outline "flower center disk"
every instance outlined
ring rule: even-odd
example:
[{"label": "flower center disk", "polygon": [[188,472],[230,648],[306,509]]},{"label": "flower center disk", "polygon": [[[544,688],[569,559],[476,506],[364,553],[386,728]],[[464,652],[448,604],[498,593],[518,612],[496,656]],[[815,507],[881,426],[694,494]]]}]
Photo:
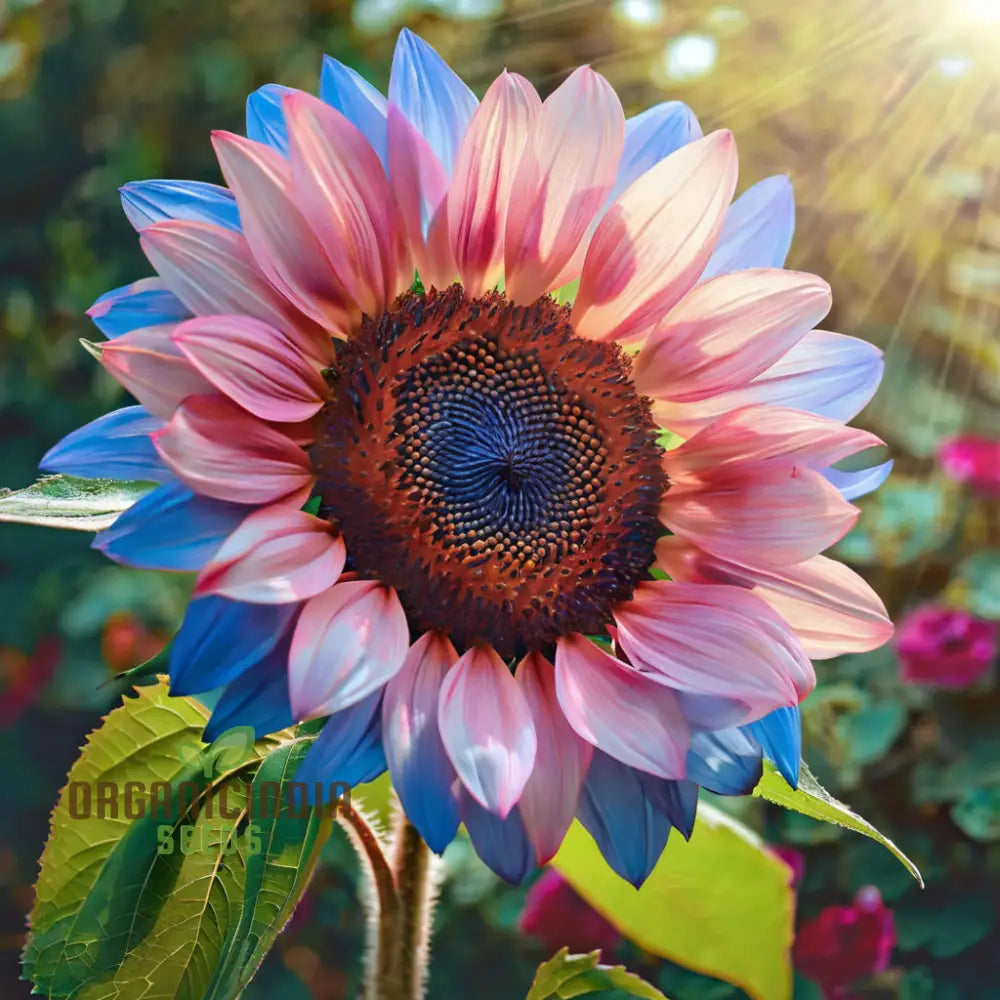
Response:
[{"label": "flower center disk", "polygon": [[575,337],[567,309],[546,297],[527,307],[511,305],[500,292],[469,301],[456,284],[444,292],[408,293],[377,321],[366,319],[355,338],[339,345],[338,361],[327,373],[332,398],[323,410],[319,437],[311,452],[325,515],[343,531],[356,572],[396,588],[416,630],[442,629],[459,647],[482,641],[506,657],[551,645],[563,634],[603,632],[613,605],[630,598],[637,582],[647,576],[659,535],[658,506],[667,484],[648,402],[634,392],[629,361],[620,348]]}]

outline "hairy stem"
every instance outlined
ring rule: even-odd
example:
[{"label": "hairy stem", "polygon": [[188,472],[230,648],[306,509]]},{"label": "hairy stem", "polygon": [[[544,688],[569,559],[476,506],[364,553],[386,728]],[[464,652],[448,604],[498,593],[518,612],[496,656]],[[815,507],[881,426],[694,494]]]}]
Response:
[{"label": "hairy stem", "polygon": [[394,840],[392,864],[399,904],[396,933],[397,969],[401,990],[398,994],[399,1000],[422,1000],[426,982],[430,929],[435,889],[430,851],[416,830],[400,811],[398,824]]},{"label": "hairy stem", "polygon": [[421,1000],[424,994],[430,921],[436,881],[430,851],[400,809],[391,848],[387,852],[383,841],[360,812],[348,805],[341,807],[340,818],[361,858],[367,879],[368,940],[364,1000]]}]

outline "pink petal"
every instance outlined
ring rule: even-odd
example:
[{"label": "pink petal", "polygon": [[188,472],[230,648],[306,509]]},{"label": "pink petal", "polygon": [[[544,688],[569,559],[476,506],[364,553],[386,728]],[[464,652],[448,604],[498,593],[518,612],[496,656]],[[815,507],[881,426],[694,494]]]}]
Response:
[{"label": "pink petal", "polygon": [[690,742],[689,728],[676,697],[669,688],[610,655],[582,635],[571,635],[558,641],[555,664],[556,690],[559,703],[568,722],[582,738],[623,763],[665,778],[684,778],[686,771],[686,757]]},{"label": "pink petal", "polygon": [[175,326],[170,324],[137,329],[100,345],[100,360],[105,369],[147,409],[155,416],[168,421],[185,397],[215,392],[213,387],[180,352],[171,339]]},{"label": "pink petal", "polygon": [[289,682],[292,710],[297,719],[306,719],[331,714],[358,702],[386,683],[402,666],[409,644],[409,632],[405,613],[394,590],[371,580],[340,582],[306,603],[295,628],[289,656]]},{"label": "pink petal", "polygon": [[616,607],[617,642],[636,668],[678,690],[697,696],[719,697],[745,706],[746,713],[741,722],[750,722],[777,708],[797,705],[816,685],[813,667],[785,622],[766,603],[742,587],[655,580],[638,586],[632,600]]},{"label": "pink petal", "polygon": [[178,477],[198,493],[214,498],[249,504],[266,504],[284,498],[290,503],[305,501],[315,479],[308,457],[284,432],[262,422],[225,398],[217,396],[192,396],[183,403],[166,426],[151,435],[158,452]]},{"label": "pink petal", "polygon": [[668,453],[664,464],[674,483],[695,476],[714,474],[721,465],[765,461],[777,459],[801,464],[813,469],[822,469],[864,449],[883,445],[881,439],[866,430],[846,426],[835,420],[802,411],[757,404],[726,414]]},{"label": "pink petal", "polygon": [[449,182],[448,175],[426,140],[396,106],[390,104],[387,119],[390,181],[420,278],[426,287],[444,288],[454,280],[456,268],[449,244],[445,198]]},{"label": "pink petal", "polygon": [[573,320],[579,335],[598,340],[636,342],[648,334],[697,282],[712,252],[736,183],[737,163],[735,144],[729,131],[717,131],[672,153],[633,183],[608,210],[590,242],[573,311]]},{"label": "pink petal", "polygon": [[294,338],[261,321],[244,316],[213,316],[196,318],[179,324],[174,331],[173,340],[183,354],[213,386],[255,415],[265,420],[292,423],[308,419],[320,409],[328,391],[319,369]]},{"label": "pink petal", "polygon": [[343,569],[346,558],[346,545],[330,523],[289,506],[265,507],[250,514],[225,541],[200,573],[193,596],[213,594],[251,603],[274,604],[296,602],[315,596],[335,584]]},{"label": "pink petal", "polygon": [[487,809],[505,818],[517,802],[530,776],[535,760],[537,742],[531,712],[521,689],[503,661],[490,647],[472,647],[466,651],[445,677],[440,690],[439,723],[445,748],[463,784],[474,799]]},{"label": "pink petal", "polygon": [[295,200],[316,234],[340,284],[363,313],[376,318],[412,283],[413,271],[392,193],[378,157],[362,132],[335,109],[306,93],[293,93],[282,102],[290,136],[290,160]]},{"label": "pink petal", "polygon": [[348,333],[357,317],[351,314],[343,287],[339,283],[318,239],[291,196],[291,169],[287,160],[275,149],[229,133],[216,131],[211,138],[223,173],[237,200],[244,234],[259,268],[275,288],[303,313],[328,330],[340,336]]},{"label": "pink petal", "polygon": [[507,297],[525,305],[577,275],[584,250],[581,243],[614,182],[624,142],[624,116],[617,95],[605,79],[588,67],[580,67],[548,97],[535,117],[514,179],[507,216],[504,248]]},{"label": "pink petal", "polygon": [[744,385],[775,362],[806,334],[829,310],[831,299],[828,283],[812,275],[780,269],[758,269],[735,272],[696,286],[665,318],[640,351],[633,370],[636,389],[642,394],[678,402],[698,401]]},{"label": "pink petal", "polygon": [[786,565],[810,558],[841,539],[853,525],[860,513],[821,474],[807,467],[788,463],[748,462],[729,468],[724,466],[705,476],[697,486],[672,484],[661,501],[660,518],[667,527],[715,555],[754,565]]},{"label": "pink petal", "polygon": [[167,221],[146,227],[140,235],[140,243],[147,257],[169,288],[195,315],[244,314],[261,320],[296,337],[319,363],[326,365],[332,362],[333,352],[329,333],[317,327],[277,293],[259,271],[243,235],[221,227],[190,221]]},{"label": "pink petal", "polygon": [[575,815],[580,792],[592,755],[592,745],[579,737],[567,721],[558,703],[554,666],[539,653],[531,653],[520,662],[515,675],[531,711],[537,738],[537,750],[534,768],[519,801],[520,812],[529,838],[535,850],[538,864],[543,866],[557,852]]},{"label": "pink petal", "polygon": [[466,294],[477,297],[495,286],[503,274],[504,234],[514,175],[529,136],[531,124],[541,108],[541,103],[533,87],[523,78],[505,71],[492,84],[474,115],[459,149],[450,190],[447,196],[447,213],[451,247]]},{"label": "pink petal", "polygon": [[884,644],[892,636],[893,626],[879,597],[860,576],[846,566],[824,556],[816,556],[797,564],[778,568],[750,567],[716,557],[686,542],[678,536],[668,536],[657,544],[657,563],[673,580],[731,584],[747,588],[770,605],[790,626],[811,659],[824,659],[849,653],[867,652]]}]

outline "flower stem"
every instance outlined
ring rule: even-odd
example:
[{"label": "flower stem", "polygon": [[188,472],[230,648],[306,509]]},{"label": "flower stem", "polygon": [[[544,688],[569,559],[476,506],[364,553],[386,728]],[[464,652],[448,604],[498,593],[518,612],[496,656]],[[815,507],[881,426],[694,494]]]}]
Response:
[{"label": "flower stem", "polygon": [[347,806],[340,816],[363,862],[369,881],[367,900],[369,915],[365,1000],[421,1000],[424,994],[429,932],[435,884],[431,854],[419,834],[400,811],[391,847],[387,854],[384,843],[361,813]]},{"label": "flower stem", "polygon": [[400,811],[399,822],[394,840],[392,865],[398,898],[398,923],[396,930],[397,971],[401,990],[398,994],[399,1000],[422,1000],[426,983],[430,928],[433,907],[434,885],[430,851],[418,832]]}]

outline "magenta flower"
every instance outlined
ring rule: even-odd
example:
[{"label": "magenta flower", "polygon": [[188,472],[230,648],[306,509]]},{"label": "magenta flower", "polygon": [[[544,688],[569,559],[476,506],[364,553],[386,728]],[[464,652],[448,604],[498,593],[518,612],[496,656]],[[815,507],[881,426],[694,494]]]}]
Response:
[{"label": "magenta flower", "polygon": [[[404,30],[397,45],[387,99],[344,65],[326,60],[319,98],[271,84],[248,99],[248,138],[216,132],[213,141],[227,186],[164,180],[126,185],[123,203],[157,276],[104,295],[89,312],[106,336],[99,360],[139,401],[72,434],[44,458],[46,470],[161,483],[95,541],[111,558],[137,566],[198,572],[193,601],[173,646],[170,673],[175,694],[225,688],[205,735],[242,723],[265,733],[298,720],[330,716],[297,777],[364,782],[388,767],[408,817],[438,852],[464,821],[481,856],[505,877],[517,880],[554,854],[575,814],[593,832],[613,867],[635,883],[645,879],[673,826],[690,833],[698,783],[726,795],[753,788],[765,753],[796,781],[800,738],[797,706],[815,684],[809,656],[874,648],[892,632],[880,600],[856,574],[821,555],[858,517],[851,499],[879,485],[889,466],[843,474],[833,464],[880,441],[846,425],[876,390],[883,362],[869,343],[813,329],[830,307],[830,289],[819,277],[782,269],[794,218],[787,180],[765,179],[732,202],[738,170],[733,136],[723,130],[704,137],[687,107],[667,102],[626,121],[614,91],[599,73],[581,67],[543,101],[525,78],[504,72],[479,100],[425,43]],[[664,452],[663,428],[687,438]],[[572,306],[554,296],[578,285]],[[653,579],[657,562],[674,579]]]},{"label": "magenta flower", "polygon": [[901,623],[895,639],[896,650],[900,660],[902,680],[912,683],[957,688],[969,686],[985,677],[996,657],[1000,627],[997,623],[980,619],[964,610],[934,605],[929,605],[910,612]]},{"label": "magenta flower", "polygon": [[798,849],[785,845],[771,845],[769,850],[789,868],[789,884],[792,889],[798,889],[804,876],[806,864],[805,855]]},{"label": "magenta flower", "polygon": [[973,435],[961,435],[946,441],[938,448],[938,458],[942,468],[952,480],[969,485],[972,490],[988,498],[1000,498],[1000,441],[985,438]]},{"label": "magenta flower", "polygon": [[573,954],[586,953],[598,949],[606,953],[612,952],[622,940],[618,930],[601,914],[582,898],[557,870],[548,868],[528,890],[518,926],[523,933],[540,941],[550,953],[567,946]]},{"label": "magenta flower", "polygon": [[893,912],[883,904],[879,891],[873,885],[860,889],[851,905],[827,907],[814,919],[803,924],[796,934],[793,952],[795,965],[804,974],[819,984],[828,1000],[847,997],[846,988],[858,980],[884,971],[888,968],[896,938]]}]

